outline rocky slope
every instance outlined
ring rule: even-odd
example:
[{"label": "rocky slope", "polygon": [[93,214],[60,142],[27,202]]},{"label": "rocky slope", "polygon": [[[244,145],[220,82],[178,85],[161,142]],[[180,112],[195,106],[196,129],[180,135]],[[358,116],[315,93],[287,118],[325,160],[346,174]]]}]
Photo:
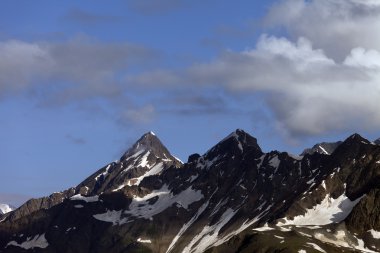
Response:
[{"label": "rocky slope", "polygon": [[185,252],[361,252],[380,252],[380,209],[379,205],[380,167],[380,147],[356,134],[351,136],[326,155],[318,152],[306,153],[301,159],[276,151],[265,153],[260,149],[255,138],[241,130],[236,130],[204,154],[192,154],[184,165],[170,154],[154,134],[146,134],[116,162],[108,164],[75,187],[61,194],[58,199],[53,196],[41,200],[32,208],[27,208],[27,204],[8,215],[0,224],[0,252]]}]

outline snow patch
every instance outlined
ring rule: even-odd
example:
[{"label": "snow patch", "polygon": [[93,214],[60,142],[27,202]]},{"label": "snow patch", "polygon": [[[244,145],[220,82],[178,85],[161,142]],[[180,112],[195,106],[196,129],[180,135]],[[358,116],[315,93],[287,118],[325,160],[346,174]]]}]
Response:
[{"label": "snow patch", "polygon": [[203,228],[201,232],[193,238],[187,246],[183,249],[182,253],[202,253],[214,245],[221,242],[218,237],[219,232],[229,221],[235,214],[239,210],[235,210],[228,208],[223,214],[218,222],[211,226],[207,225]]},{"label": "snow patch", "polygon": [[173,156],[176,160],[182,164],[184,164],[182,160],[175,156]]},{"label": "snow patch", "polygon": [[[167,185],[164,185],[161,189],[153,191],[152,193],[148,194],[143,197],[134,197],[132,201],[129,206],[129,210],[121,211],[108,210],[107,212],[99,214],[93,215],[94,218],[102,221],[109,222],[113,223],[113,225],[119,225],[124,224],[130,221],[130,217],[134,217],[147,219],[151,220],[153,216],[160,213],[166,209],[170,207],[175,203],[183,208],[187,209],[189,205],[203,198],[203,195],[200,190],[193,190],[191,186],[177,195],[173,195],[173,193],[169,190]],[[157,197],[157,200],[152,204],[148,203],[154,198]]]},{"label": "snow patch", "polygon": [[204,211],[207,207],[209,205],[209,201],[207,201],[199,208],[197,212],[188,222],[184,224],[178,233],[174,238],[168,248],[166,252],[167,253],[169,253],[173,248],[178,240],[186,231],[198,218]]},{"label": "snow patch", "polygon": [[263,227],[255,228],[251,230],[255,231],[259,231],[261,232],[263,231],[267,231],[274,230],[274,228],[268,226],[267,222]]},{"label": "snow patch", "polygon": [[271,166],[275,168],[279,168],[277,167],[279,166],[281,161],[279,160],[277,155],[274,156],[274,157],[270,159],[269,164]]},{"label": "snow patch", "polygon": [[325,180],[323,180],[321,184],[324,189],[326,190],[327,189],[326,186]]},{"label": "snow patch", "polygon": [[78,194],[73,196],[69,199],[72,200],[79,200],[87,202],[97,202],[99,200],[99,196],[98,195],[90,196],[83,196],[80,194]]},{"label": "snow patch", "polygon": [[147,167],[148,163],[148,159],[147,159],[150,154],[149,150],[148,153],[147,151],[141,159],[140,158],[140,162],[137,166],[136,164],[136,167],[142,166],[140,167]]},{"label": "snow patch", "polygon": [[329,155],[329,151],[328,153],[321,145],[317,146],[322,150],[323,154]]},{"label": "snow patch", "polygon": [[71,231],[72,230],[76,230],[76,227],[71,227],[67,229],[66,232],[67,233]]},{"label": "snow patch", "polygon": [[310,179],[310,180],[305,183],[307,184],[311,184],[315,183],[315,178],[314,178]]},{"label": "snow patch", "polygon": [[26,241],[25,241],[20,244],[15,241],[12,241],[7,244],[6,248],[9,246],[14,246],[19,247],[25,249],[41,248],[45,248],[49,245],[45,237],[45,234],[40,234],[42,235],[37,235],[32,238],[33,237],[28,237]]},{"label": "snow patch", "polygon": [[278,222],[278,226],[289,225],[323,225],[340,222],[346,218],[352,210],[354,206],[358,203],[363,196],[353,201],[351,201],[344,193],[336,199],[332,198],[328,193],[319,205],[318,204],[311,209],[307,209],[305,214],[297,216],[292,220],[285,218],[285,222]]},{"label": "snow patch", "polygon": [[376,239],[380,239],[380,232],[372,229],[367,232],[370,232],[373,238]]},{"label": "snow patch", "polygon": [[311,246],[316,250],[324,253],[328,253],[326,251],[321,248],[321,247],[314,243],[306,243]]},{"label": "snow patch", "polygon": [[[135,217],[148,219],[159,213],[160,213],[177,202],[182,208],[188,209],[189,205],[203,198],[203,195],[200,190],[193,190],[191,186],[177,195],[173,195],[173,193],[169,190],[167,185],[164,185],[160,190],[156,190],[149,194],[143,197],[135,197],[129,206],[129,210],[126,210],[124,213]],[[159,197],[153,204],[149,204],[149,200],[155,197]]]},{"label": "snow patch", "polygon": [[104,172],[101,173],[95,177],[95,179],[97,182],[99,178],[103,177],[104,178],[108,175],[108,171],[111,165],[111,164],[107,166]]},{"label": "snow patch", "polygon": [[150,244],[151,242],[151,240],[147,239],[143,239],[139,238],[138,237],[137,242],[143,243],[147,243]]},{"label": "snow patch", "polygon": [[122,189],[127,185],[125,184],[121,184],[121,185],[116,188],[117,189],[112,190],[112,192],[114,192],[118,191]]},{"label": "snow patch", "polygon": [[[139,185],[144,178],[152,175],[156,175],[161,173],[164,168],[164,164],[161,162],[156,164],[149,170],[144,174],[141,176],[137,178],[135,178],[136,182],[135,180],[134,185]],[[146,166],[145,161],[144,163],[145,165],[142,167],[145,167]]]},{"label": "snow patch", "polygon": [[258,158],[259,162],[257,165],[257,168],[260,168],[261,167],[264,160],[266,156],[266,154],[262,155],[259,159]]}]

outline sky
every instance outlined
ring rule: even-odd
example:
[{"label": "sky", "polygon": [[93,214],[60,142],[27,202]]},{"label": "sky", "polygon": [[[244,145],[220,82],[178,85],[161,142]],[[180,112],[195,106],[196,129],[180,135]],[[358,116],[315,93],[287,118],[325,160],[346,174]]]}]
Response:
[{"label": "sky", "polygon": [[104,165],[119,158],[144,132],[153,131],[174,155],[185,161],[190,154],[198,153],[202,154],[235,129],[243,129],[255,137],[264,151],[278,150],[296,154],[318,142],[343,140],[353,133],[358,133],[370,140],[380,138],[380,0],[272,0],[268,1],[248,0],[225,1],[207,0],[124,0],[105,1],[97,0],[41,0],[37,1],[3,0],[0,10],[0,203],[19,205],[28,198],[45,196],[76,185]]}]

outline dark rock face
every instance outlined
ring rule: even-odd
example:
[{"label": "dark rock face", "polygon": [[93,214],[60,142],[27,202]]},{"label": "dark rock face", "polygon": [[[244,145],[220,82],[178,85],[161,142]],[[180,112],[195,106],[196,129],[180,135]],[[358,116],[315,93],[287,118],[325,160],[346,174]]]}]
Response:
[{"label": "dark rock face", "polygon": [[363,234],[369,230],[373,229],[380,232],[380,188],[376,188],[369,191],[354,208],[348,217],[347,216],[346,222],[347,226],[354,232]]},{"label": "dark rock face", "polygon": [[301,154],[301,156],[303,156],[307,154],[312,155],[310,154],[316,153],[328,155],[332,154],[335,150],[342,142],[340,141],[336,142],[325,142],[319,143],[315,145],[311,148],[305,149]]},{"label": "dark rock face", "polygon": [[380,138],[379,138],[373,142],[376,143],[374,144],[380,145]]},{"label": "dark rock face", "polygon": [[[380,147],[355,134],[343,142],[328,156],[315,151],[298,159],[276,150],[265,154],[258,145],[256,139],[242,130],[236,130],[201,156],[196,154],[190,156],[187,163],[183,164],[170,154],[154,134],[147,133],[123,155],[120,161],[109,164],[92,175],[76,187],[54,197],[50,196],[45,201],[37,199],[30,209],[27,204],[19,208],[26,211],[14,211],[0,225],[0,252],[22,252],[29,245],[35,245],[30,251],[39,252],[193,252],[296,252],[303,250],[310,252],[320,252],[314,247],[319,247],[328,252],[355,252],[359,240],[376,252],[378,246],[367,230],[380,231],[379,223]],[[336,246],[334,240],[343,233],[347,236],[342,239],[346,244]],[[295,225],[309,222],[319,228],[300,227]],[[334,241],[326,245],[326,237]],[[270,229],[263,225],[269,223]],[[309,215],[311,220],[304,219]]]},{"label": "dark rock face", "polygon": [[7,214],[7,219],[11,220],[9,221],[14,221],[22,217],[24,217],[37,211],[43,209],[48,209],[58,204],[62,203],[65,199],[69,198],[75,194],[75,188],[71,188],[67,190],[62,192],[56,193],[54,193],[47,197],[44,197],[36,199],[31,199],[17,209],[12,212]]}]

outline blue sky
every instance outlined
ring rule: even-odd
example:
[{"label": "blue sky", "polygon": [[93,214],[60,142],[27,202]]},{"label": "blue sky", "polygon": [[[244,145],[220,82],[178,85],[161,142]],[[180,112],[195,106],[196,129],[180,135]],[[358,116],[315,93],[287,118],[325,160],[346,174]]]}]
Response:
[{"label": "blue sky", "polygon": [[336,0],[226,1],[206,0],[200,1],[170,0],[80,1],[13,1],[2,1],[0,12],[0,169],[0,201],[17,205],[29,197],[39,197],[74,186],[100,167],[118,158],[145,132],[153,130],[173,154],[186,161],[189,154],[204,152],[236,128],[242,128],[257,138],[264,151],[277,150],[298,153],[317,142],[342,140],[356,131],[371,140],[380,137],[380,84],[380,3],[370,0]]}]

